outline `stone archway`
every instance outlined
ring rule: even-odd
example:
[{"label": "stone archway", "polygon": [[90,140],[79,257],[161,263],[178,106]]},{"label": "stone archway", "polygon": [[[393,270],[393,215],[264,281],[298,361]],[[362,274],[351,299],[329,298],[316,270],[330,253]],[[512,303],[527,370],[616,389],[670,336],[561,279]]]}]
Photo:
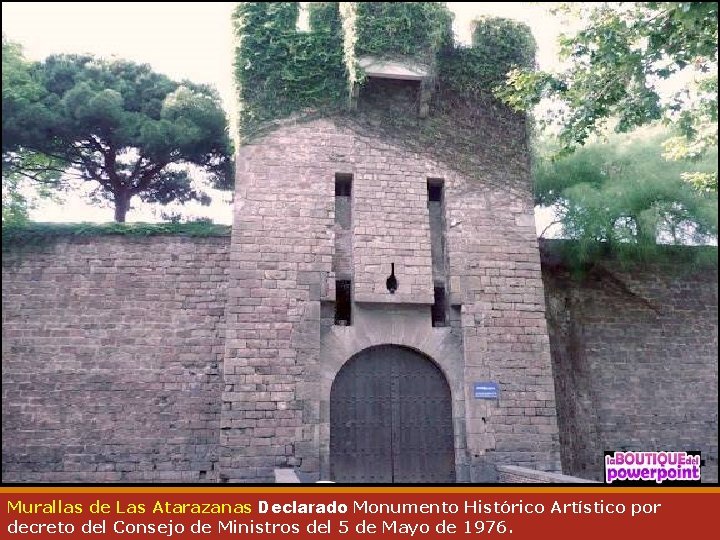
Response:
[{"label": "stone archway", "polygon": [[409,348],[391,345],[381,345],[368,348],[353,356],[338,373],[333,382],[330,394],[330,477],[337,482],[382,483],[435,483],[455,481],[455,449],[453,427],[451,390],[444,375],[435,363],[425,356]]}]

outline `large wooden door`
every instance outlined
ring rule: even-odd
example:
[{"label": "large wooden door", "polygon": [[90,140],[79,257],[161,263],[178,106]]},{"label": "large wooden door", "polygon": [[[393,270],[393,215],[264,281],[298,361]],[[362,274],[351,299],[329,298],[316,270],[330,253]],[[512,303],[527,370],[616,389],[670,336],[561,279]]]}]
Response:
[{"label": "large wooden door", "polygon": [[454,444],[450,390],[444,375],[432,361],[412,350],[395,346],[379,346],[367,349],[351,358],[341,369],[332,385],[330,405],[330,456],[331,478],[337,482],[380,483],[422,483],[455,482]]}]

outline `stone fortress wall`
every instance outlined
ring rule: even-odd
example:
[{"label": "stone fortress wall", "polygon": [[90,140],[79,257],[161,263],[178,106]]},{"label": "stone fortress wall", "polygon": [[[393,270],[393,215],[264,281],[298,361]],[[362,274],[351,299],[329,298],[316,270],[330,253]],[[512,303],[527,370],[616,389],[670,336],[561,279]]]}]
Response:
[{"label": "stone fortress wall", "polygon": [[[225,317],[230,249],[229,237],[207,238],[150,237],[95,237],[61,240],[32,251],[3,254],[3,346],[2,399],[3,482],[217,482],[220,477],[221,406]],[[706,480],[717,479],[717,275],[686,273],[657,268],[621,277],[640,298],[619,287],[612,277],[597,275],[585,280],[572,280],[568,274],[546,264],[543,273],[557,398],[562,473],[599,480],[603,449],[700,449],[706,462]],[[262,408],[254,408],[248,417],[266,415]],[[270,421],[267,429],[282,427],[282,421]]]},{"label": "stone fortress wall", "polygon": [[[275,468],[294,468],[309,481],[330,477],[331,387],[350,358],[376,345],[403,346],[423,354],[438,366],[450,390],[455,479],[460,482],[495,481],[497,466],[518,466],[599,479],[603,449],[702,450],[709,480],[717,478],[717,275],[669,272],[659,267],[628,274],[598,271],[575,281],[558,265],[542,264],[534,225],[526,131],[523,118],[491,102],[434,116],[432,145],[417,118],[418,83],[377,80],[363,86],[355,114],[284,122],[239,149],[233,226],[231,237],[65,238],[38,247],[12,248],[3,256],[3,360],[2,365],[3,481],[271,482]],[[473,386],[476,381],[497,381],[500,391],[497,400],[474,399]],[[393,264],[398,289],[390,293],[386,282]]]}]

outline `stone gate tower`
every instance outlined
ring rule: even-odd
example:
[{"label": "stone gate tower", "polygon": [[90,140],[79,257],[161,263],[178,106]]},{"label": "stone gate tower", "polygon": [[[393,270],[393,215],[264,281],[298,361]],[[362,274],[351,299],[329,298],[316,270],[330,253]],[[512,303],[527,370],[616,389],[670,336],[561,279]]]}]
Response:
[{"label": "stone gate tower", "polygon": [[237,156],[236,199],[230,258],[220,460],[221,481],[267,481],[276,467],[293,467],[308,479],[348,482],[443,482],[492,481],[494,464],[516,464],[549,471],[560,471],[558,432],[539,254],[534,223],[525,120],[486,94],[470,99],[443,85],[436,64],[360,55],[357,60],[366,75],[363,83],[354,87],[352,111],[275,122],[270,129],[241,146]]}]

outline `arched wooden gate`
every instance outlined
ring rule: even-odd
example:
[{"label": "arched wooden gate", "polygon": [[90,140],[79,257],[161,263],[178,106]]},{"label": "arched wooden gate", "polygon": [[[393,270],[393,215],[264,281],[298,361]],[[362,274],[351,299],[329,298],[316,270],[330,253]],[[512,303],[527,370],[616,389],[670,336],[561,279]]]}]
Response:
[{"label": "arched wooden gate", "polygon": [[380,483],[434,483],[455,481],[455,458],[450,387],[440,369],[429,359],[413,350],[397,346],[382,345],[365,349],[351,358],[338,373],[332,385],[330,400],[330,458],[331,478],[337,482]]}]

